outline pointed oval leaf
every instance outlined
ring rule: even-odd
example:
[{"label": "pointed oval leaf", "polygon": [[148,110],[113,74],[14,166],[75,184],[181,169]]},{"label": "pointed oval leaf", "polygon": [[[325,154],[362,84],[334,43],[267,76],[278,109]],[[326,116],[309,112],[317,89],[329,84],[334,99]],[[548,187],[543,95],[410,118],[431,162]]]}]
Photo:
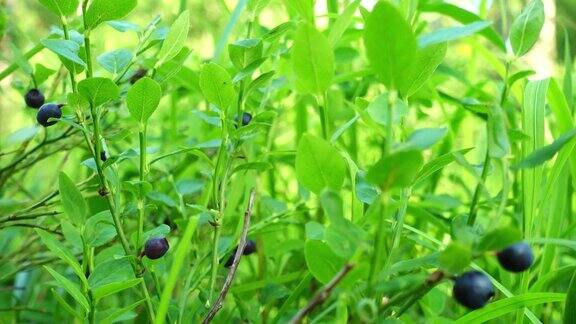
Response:
[{"label": "pointed oval leaf", "polygon": [[71,40],[57,39],[43,39],[41,42],[44,46],[56,54],[84,67],[86,67],[86,63],[80,58],[79,53],[80,46],[75,42]]},{"label": "pointed oval leaf", "polygon": [[82,307],[84,307],[85,311],[88,311],[90,306],[88,301],[86,297],[82,293],[78,285],[61,275],[57,272],[48,266],[43,266],[50,274],[60,285],[60,287],[64,288]]},{"label": "pointed oval leaf", "polygon": [[306,22],[301,22],[297,28],[292,51],[292,65],[297,81],[299,89],[307,93],[320,93],[326,90],[330,86],[334,73],[334,56],[329,40],[311,24]]},{"label": "pointed oval leaf", "polygon": [[393,188],[411,186],[423,164],[423,160],[422,153],[416,149],[411,151],[400,151],[384,157],[368,170],[366,177],[368,181],[381,186],[385,190]]},{"label": "pointed oval leaf", "polygon": [[379,2],[374,8],[368,17],[365,28],[364,41],[368,58],[374,71],[385,85],[390,88],[397,88],[405,74],[408,67],[414,64],[417,47],[416,43],[416,39],[409,25],[404,18],[402,14],[393,4],[386,2]]},{"label": "pointed oval leaf", "polygon": [[93,29],[103,22],[108,21],[121,19],[130,13],[136,6],[138,0],[93,0],[86,13],[85,18],[86,29],[90,30]]},{"label": "pointed oval leaf", "polygon": [[453,27],[441,28],[430,33],[424,35],[419,38],[418,42],[420,47],[424,47],[428,46],[442,43],[466,37],[472,35],[481,31],[487,28],[492,24],[488,21],[477,21],[466,25]]},{"label": "pointed oval leaf", "polygon": [[158,54],[158,62],[156,66],[160,65],[164,62],[168,61],[176,56],[184,46],[187,38],[190,26],[189,18],[190,14],[188,10],[182,12],[172,25],[166,37]]},{"label": "pointed oval leaf", "polygon": [[94,77],[83,80],[78,83],[78,92],[84,96],[84,97],[93,107],[97,107],[106,103],[119,97],[119,88],[111,79],[100,77]]},{"label": "pointed oval leaf", "polygon": [[72,180],[62,171],[59,176],[59,192],[64,211],[72,223],[78,228],[82,227],[86,219],[88,211],[88,206],[80,191]]},{"label": "pointed oval leaf", "polygon": [[295,165],[297,179],[305,188],[319,195],[324,188],[330,188],[335,190],[339,190],[343,184],[346,171],[346,163],[344,159],[336,149],[328,142],[322,139],[306,133],[301,139],[297,149]]},{"label": "pointed oval leaf", "polygon": [[403,96],[408,97],[417,92],[433,74],[444,59],[447,51],[447,43],[440,43],[438,44],[430,45],[423,48],[419,48],[416,54],[416,60],[412,66],[409,73],[406,73],[406,78],[401,78],[401,82],[399,89]]},{"label": "pointed oval leaf", "polygon": [[68,248],[67,248],[60,242],[51,234],[45,231],[37,229],[36,232],[40,238],[42,242],[54,255],[62,260],[68,264],[72,268],[74,272],[82,281],[86,281],[86,279],[81,266],[72,253]]},{"label": "pointed oval leaf", "polygon": [[38,0],[42,5],[55,14],[62,17],[74,14],[78,6],[79,2],[78,0]]},{"label": "pointed oval leaf", "polygon": [[132,53],[128,50],[124,49],[119,49],[110,52],[104,53],[97,57],[97,62],[105,69],[113,74],[117,74],[124,70],[130,63],[133,57]]},{"label": "pointed oval leaf", "polygon": [[142,124],[145,124],[158,106],[162,95],[162,91],[160,85],[155,81],[147,77],[145,77],[137,81],[129,90],[127,96],[127,105],[130,112],[131,116]]},{"label": "pointed oval leaf", "polygon": [[233,104],[236,99],[236,92],[233,86],[230,74],[222,67],[215,63],[208,63],[202,68],[199,79],[200,87],[204,96],[208,102],[216,106],[220,109],[225,111]]},{"label": "pointed oval leaf", "polygon": [[544,6],[541,0],[532,0],[522,11],[518,17],[514,21],[511,27],[510,36],[510,43],[516,56],[521,56],[527,53],[534,45],[538,39],[545,20]]},{"label": "pointed oval leaf", "polygon": [[305,260],[309,270],[317,280],[324,284],[328,283],[338,272],[344,264],[345,260],[337,255],[330,249],[326,243],[316,240],[308,240],[305,244],[305,248],[304,252],[305,256]]}]

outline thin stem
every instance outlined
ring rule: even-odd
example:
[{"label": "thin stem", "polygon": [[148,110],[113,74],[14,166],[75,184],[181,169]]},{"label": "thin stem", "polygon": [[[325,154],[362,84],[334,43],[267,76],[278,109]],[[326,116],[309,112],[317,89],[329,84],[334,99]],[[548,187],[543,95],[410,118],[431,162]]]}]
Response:
[{"label": "thin stem", "polygon": [[[109,190],[105,176],[103,171],[102,162],[100,158],[102,150],[100,127],[100,117],[95,106],[90,103],[90,112],[93,124],[94,159],[99,177],[101,187],[99,191],[100,195],[106,197],[108,208],[112,216],[114,225],[121,242],[124,251],[126,255],[133,255],[125,233],[122,227],[122,223],[116,210],[116,206],[112,194]],[[87,63],[87,78],[93,77],[90,41],[90,33],[87,29],[86,18],[86,11],[89,0],[84,0],[82,5],[83,17],[85,32],[84,38]],[[142,279],[141,288],[146,300],[148,313],[152,322],[155,320],[154,309],[145,283]],[[137,266],[131,262],[131,264],[135,272],[138,273]]]},{"label": "thin stem", "polygon": [[220,196],[218,217],[215,221],[215,230],[213,238],[213,249],[212,270],[210,283],[211,283],[210,293],[210,297],[209,301],[211,301],[213,294],[216,280],[219,261],[218,249],[220,234],[221,236],[221,228],[223,224],[223,218],[225,211],[226,204],[225,203],[225,198],[226,186],[228,178],[229,172],[229,168],[227,165],[220,187]]},{"label": "thin stem", "polygon": [[[65,39],[68,40],[70,39],[69,34],[67,22],[65,18],[62,18],[62,27]],[[76,92],[76,84],[75,75],[74,71],[69,71],[71,84],[72,90],[74,92]],[[74,67],[74,65],[71,66]]]},{"label": "thin stem", "polygon": [[147,168],[146,161],[146,147],[147,145],[146,140],[146,136],[147,126],[148,125],[144,124],[141,129],[139,133],[140,155],[140,162],[139,175],[140,185],[138,207],[139,212],[138,221],[138,229],[136,239],[136,248],[139,249],[142,245],[141,241],[143,236],[146,200],[145,194],[144,183],[146,179]]},{"label": "thin stem", "polygon": [[476,187],[470,207],[469,213],[468,222],[467,221],[468,226],[473,226],[476,220],[479,207],[478,205],[480,196],[482,191],[482,187],[486,181],[488,173],[490,160],[490,155],[488,147],[486,151],[483,168],[482,170],[481,177],[480,181]]},{"label": "thin stem", "polygon": [[[391,307],[399,304],[406,300],[407,300],[406,306],[410,307],[413,303],[422,297],[430,290],[437,285],[442,282],[445,277],[445,273],[439,270],[437,270],[429,275],[424,282],[416,286],[406,290],[400,293],[392,298],[386,303],[381,307],[379,313],[383,313],[391,308]],[[413,298],[414,295],[418,298]]]},{"label": "thin stem", "polygon": [[[488,173],[490,161],[490,151],[487,146],[486,153],[483,168],[481,175],[481,181],[477,185],[473,197],[470,208],[468,222],[467,222],[469,226],[473,226],[476,220],[478,211],[478,204],[481,192],[484,185],[486,181]],[[504,82],[502,90],[498,109],[502,109],[506,102],[509,88],[508,84],[508,80],[511,66],[511,62],[507,60],[505,67],[505,75],[503,80]],[[507,179],[506,170],[503,169],[505,182],[504,185],[506,186]],[[487,136],[490,136],[488,128],[487,126]],[[507,194],[507,190],[503,190],[503,194]],[[507,165],[505,162],[503,165]],[[502,198],[505,199],[506,197]]]},{"label": "thin stem", "polygon": [[327,96],[327,92],[324,92],[322,97],[322,101],[318,106],[321,125],[323,138],[326,140],[329,140],[328,120],[327,111],[328,100]]},{"label": "thin stem", "polygon": [[346,263],[343,267],[328,283],[328,284],[315,294],[314,296],[304,308],[300,309],[296,315],[289,321],[290,324],[294,324],[301,323],[306,316],[310,313],[318,306],[322,304],[325,300],[329,298],[331,294],[334,289],[354,267],[354,264]]},{"label": "thin stem", "polygon": [[404,219],[406,214],[408,202],[411,194],[411,188],[404,188],[402,192],[400,207],[397,212],[396,217],[396,225],[395,223],[393,242],[391,248],[384,266],[383,271],[388,270],[393,260],[395,250],[398,248],[402,234],[404,223]]},{"label": "thin stem", "polygon": [[222,307],[223,302],[233,282],[243,252],[246,244],[246,239],[255,200],[255,191],[252,189],[249,199],[248,206],[244,214],[243,228],[240,236],[240,240],[231,266],[221,291],[216,301],[212,306],[202,323],[205,324],[210,323],[216,314]]},{"label": "thin stem", "polygon": [[375,278],[376,273],[380,266],[385,245],[385,238],[386,224],[385,220],[388,212],[388,206],[389,196],[387,191],[385,191],[380,195],[380,200],[376,203],[380,204],[382,209],[379,215],[378,227],[376,229],[375,241],[375,245],[370,266],[370,270],[368,280],[369,286],[369,290],[372,289]]}]

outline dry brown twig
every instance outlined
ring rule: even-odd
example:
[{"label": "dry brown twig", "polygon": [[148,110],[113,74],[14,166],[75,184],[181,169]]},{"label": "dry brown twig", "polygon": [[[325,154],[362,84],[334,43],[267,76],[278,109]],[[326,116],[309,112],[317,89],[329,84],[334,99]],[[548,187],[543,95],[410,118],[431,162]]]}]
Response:
[{"label": "dry brown twig", "polygon": [[322,304],[331,294],[333,290],[343,279],[352,269],[354,265],[347,262],[343,267],[330,281],[330,282],[314,295],[314,296],[305,307],[298,311],[298,313],[288,322],[291,324],[301,323],[304,318],[310,313],[318,306]]},{"label": "dry brown twig", "polygon": [[246,244],[246,239],[250,222],[250,219],[252,214],[255,197],[255,193],[254,188],[250,194],[248,206],[244,214],[243,228],[241,233],[240,240],[238,247],[234,256],[233,262],[225,281],[221,291],[217,299],[202,322],[204,324],[210,323],[217,313],[222,307],[223,302],[231,286],[233,281],[243,252]]}]

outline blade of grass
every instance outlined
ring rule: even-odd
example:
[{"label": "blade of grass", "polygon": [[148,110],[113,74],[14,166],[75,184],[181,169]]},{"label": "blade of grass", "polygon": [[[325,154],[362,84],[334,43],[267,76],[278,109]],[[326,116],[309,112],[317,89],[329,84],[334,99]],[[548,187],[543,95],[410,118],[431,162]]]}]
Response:
[{"label": "blade of grass", "polygon": [[177,282],[180,278],[180,271],[186,258],[186,254],[189,252],[189,248],[191,244],[191,238],[195,231],[198,220],[199,219],[190,217],[188,221],[185,231],[174,255],[174,262],[171,267],[169,275],[162,294],[155,320],[155,323],[162,324],[165,322],[168,309],[173,290]]}]

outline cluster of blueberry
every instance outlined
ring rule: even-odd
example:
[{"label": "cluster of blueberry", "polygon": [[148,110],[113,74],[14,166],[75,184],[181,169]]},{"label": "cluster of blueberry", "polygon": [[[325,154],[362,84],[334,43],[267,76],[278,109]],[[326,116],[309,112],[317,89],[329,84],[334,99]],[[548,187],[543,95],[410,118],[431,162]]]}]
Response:
[{"label": "cluster of blueberry", "polygon": [[[160,258],[165,255],[169,248],[169,243],[165,237],[154,237],[147,240],[144,247],[144,255],[150,259],[154,260]],[[256,246],[256,242],[252,240],[247,240],[242,255],[249,255],[255,253],[257,250]],[[232,265],[234,257],[238,248],[236,247],[225,264],[225,267],[229,268]]]},{"label": "cluster of blueberry", "polygon": [[[25,96],[25,102],[28,107],[38,109],[37,115],[36,117],[39,124],[45,127],[53,125],[57,122],[53,120],[49,121],[51,118],[58,119],[62,117],[62,112],[61,108],[65,105],[62,104],[48,103],[45,104],[45,98],[41,91],[37,89],[30,89]],[[246,126],[250,123],[252,119],[252,115],[248,112],[244,112],[242,116],[241,122],[242,126]],[[234,119],[237,124],[238,122],[238,115]]]},{"label": "cluster of blueberry", "polygon": [[47,127],[55,124],[57,122],[53,120],[50,121],[51,118],[58,119],[62,117],[62,112],[61,108],[65,105],[60,104],[50,103],[45,103],[45,98],[41,91],[37,89],[31,89],[26,93],[25,98],[26,105],[31,108],[39,109],[37,113],[36,118],[39,124],[45,127]]},{"label": "cluster of blueberry", "polygon": [[[495,290],[490,280],[487,275],[479,271],[470,271],[458,276],[455,280],[453,291],[453,297],[462,305],[471,309],[477,309],[486,305],[495,294]],[[500,265],[505,269],[509,271],[518,273],[527,270],[533,263],[534,259],[532,251],[529,245],[523,241],[512,245],[500,251],[496,254]]]}]

